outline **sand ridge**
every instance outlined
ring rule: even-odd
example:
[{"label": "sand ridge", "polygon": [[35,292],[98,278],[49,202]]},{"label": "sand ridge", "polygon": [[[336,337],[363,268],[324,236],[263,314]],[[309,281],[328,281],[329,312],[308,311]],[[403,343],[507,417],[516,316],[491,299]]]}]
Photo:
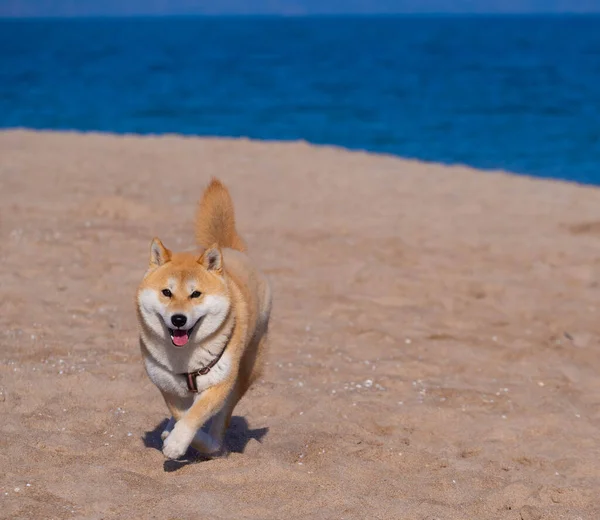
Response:
[{"label": "sand ridge", "polygon": [[[273,143],[236,140],[9,131],[0,133],[1,332],[0,337],[0,518],[15,518],[406,519],[593,519],[600,515],[597,491],[600,487],[600,361],[598,339],[600,240],[600,190],[459,167],[447,167],[299,143]],[[159,394],[144,373],[139,353],[132,295],[146,267],[150,239],[158,235],[168,248],[185,249],[193,245],[192,217],[202,188],[212,175],[221,178],[232,190],[241,234],[275,286],[269,363],[264,377],[239,404],[227,440],[232,452],[228,458],[189,464],[165,464],[158,435],[167,412]]]}]

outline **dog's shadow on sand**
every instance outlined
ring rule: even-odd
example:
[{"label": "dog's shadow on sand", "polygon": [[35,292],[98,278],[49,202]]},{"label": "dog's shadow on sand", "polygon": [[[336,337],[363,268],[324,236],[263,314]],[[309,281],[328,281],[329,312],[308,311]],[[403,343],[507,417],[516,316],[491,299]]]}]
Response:
[{"label": "dog's shadow on sand", "polygon": [[[223,453],[226,455],[231,452],[238,453],[243,453],[248,443],[254,439],[260,443],[268,432],[269,427],[251,429],[245,417],[235,416],[231,418],[230,424],[225,436]],[[175,471],[187,465],[209,460],[211,460],[190,447],[187,453],[185,459],[177,460],[168,460],[164,462],[164,470],[168,472]],[[153,430],[145,432],[142,441],[147,448],[152,448],[162,452],[163,441],[161,439],[161,435],[168,423],[168,419],[163,419]]]}]

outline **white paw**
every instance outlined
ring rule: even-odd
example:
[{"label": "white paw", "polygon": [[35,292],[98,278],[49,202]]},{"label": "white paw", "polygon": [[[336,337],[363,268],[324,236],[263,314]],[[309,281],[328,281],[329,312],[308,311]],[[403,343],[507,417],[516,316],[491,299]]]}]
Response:
[{"label": "white paw", "polygon": [[210,455],[220,451],[221,447],[221,443],[210,435],[200,429],[195,435],[192,442],[193,447],[197,450],[204,454]]},{"label": "white paw", "polygon": [[178,423],[170,434],[164,439],[163,446],[163,454],[170,459],[176,459],[182,457],[186,452],[193,438],[194,432],[190,432],[189,428],[186,426]]},{"label": "white paw", "polygon": [[175,422],[173,418],[172,416],[165,427],[165,429],[161,434],[161,440],[163,440],[164,441],[171,432],[173,429]]}]

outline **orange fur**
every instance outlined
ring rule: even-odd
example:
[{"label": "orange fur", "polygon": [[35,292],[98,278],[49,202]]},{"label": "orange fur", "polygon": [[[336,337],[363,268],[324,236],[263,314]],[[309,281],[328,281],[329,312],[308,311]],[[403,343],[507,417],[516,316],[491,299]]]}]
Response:
[{"label": "orange fur", "polygon": [[242,252],[246,251],[246,244],[236,231],[233,203],[228,190],[219,180],[213,178],[205,190],[196,214],[195,232],[197,243],[202,247],[207,248],[216,245],[222,248],[231,248]]}]

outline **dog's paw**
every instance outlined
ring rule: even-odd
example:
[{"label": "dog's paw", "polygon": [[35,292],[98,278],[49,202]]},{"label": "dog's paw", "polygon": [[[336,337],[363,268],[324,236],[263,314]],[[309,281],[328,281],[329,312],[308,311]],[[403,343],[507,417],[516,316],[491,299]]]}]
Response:
[{"label": "dog's paw", "polygon": [[161,440],[165,440],[171,432],[173,429],[175,422],[173,417],[171,417],[166,425],[164,430],[161,434]]},{"label": "dog's paw", "polygon": [[165,457],[169,459],[177,459],[183,456],[186,452],[188,448],[189,444],[185,442],[172,432],[172,433],[168,435],[163,444],[163,449],[162,451]]},{"label": "dog's paw", "polygon": [[194,436],[194,432],[190,432],[188,428],[184,425],[178,428],[179,422],[170,434],[164,440],[162,453],[169,459],[176,459],[182,457],[186,452]]},{"label": "dog's paw", "polygon": [[221,443],[210,435],[200,429],[195,435],[191,443],[192,447],[201,453],[205,455],[211,456],[216,454],[221,451]]}]

